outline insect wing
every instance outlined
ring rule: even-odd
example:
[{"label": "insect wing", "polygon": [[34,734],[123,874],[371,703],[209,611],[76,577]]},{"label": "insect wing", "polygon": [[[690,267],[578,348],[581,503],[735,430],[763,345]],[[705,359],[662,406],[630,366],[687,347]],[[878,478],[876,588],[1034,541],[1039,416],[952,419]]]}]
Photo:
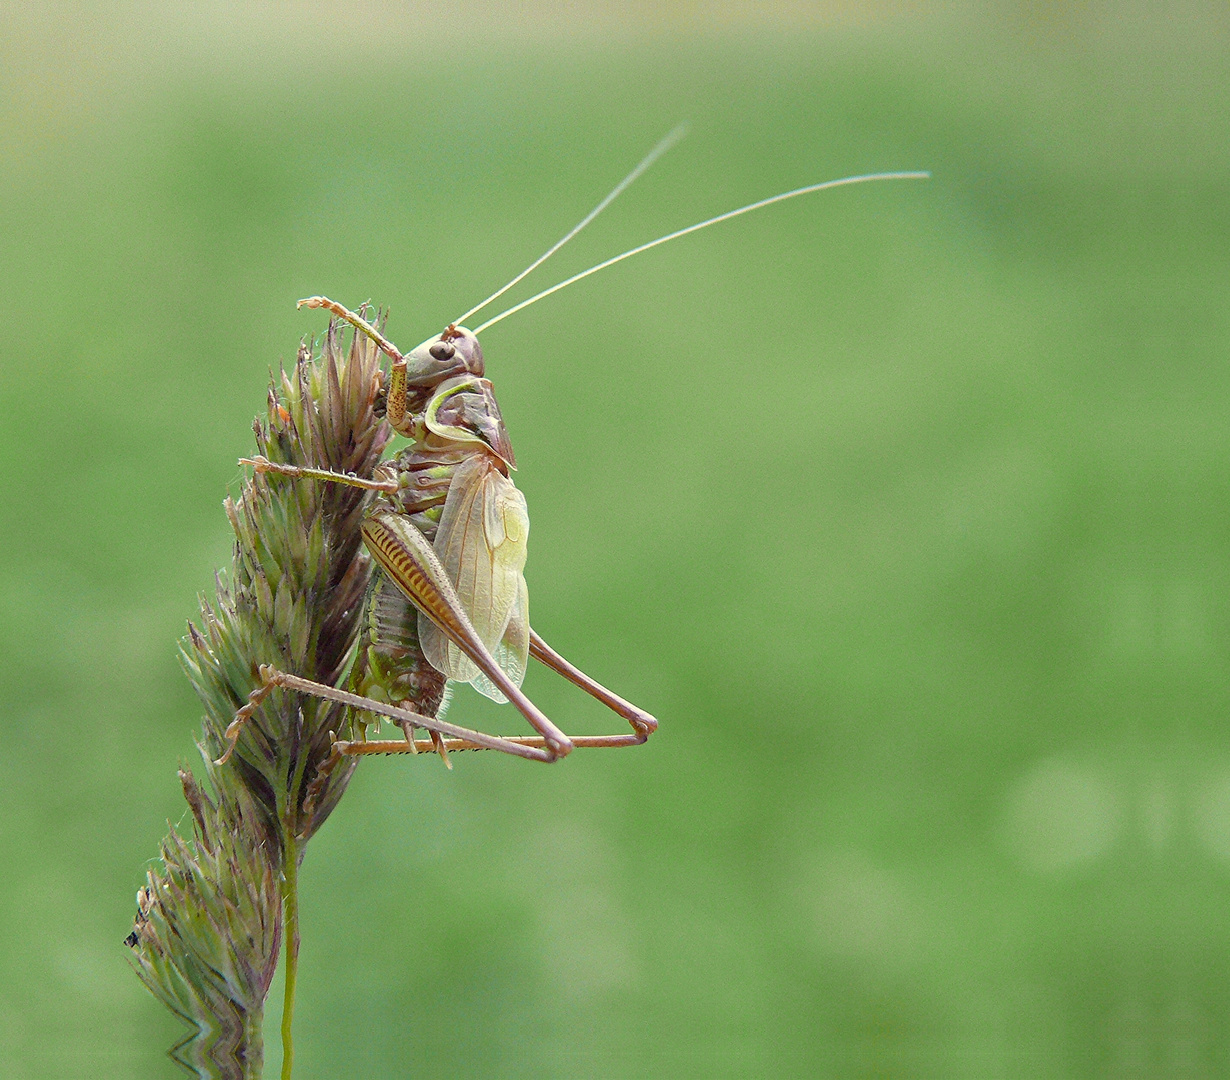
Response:
[{"label": "insect wing", "polygon": [[[528,589],[523,575],[520,575],[518,595],[503,635],[493,652],[499,666],[518,687],[522,684],[528,660],[530,643],[530,629],[528,615]],[[502,702],[507,699],[481,670],[472,683],[478,691],[494,701]]]},{"label": "insect wing", "polygon": [[[527,662],[529,645],[528,596],[522,572],[526,558],[529,521],[524,497],[487,454],[478,454],[459,465],[453,477],[433,546],[478,637],[513,682],[520,686]],[[452,680],[472,683],[481,693],[500,703],[507,699],[478,667],[426,614],[419,614],[419,633],[424,653],[431,664]]]}]

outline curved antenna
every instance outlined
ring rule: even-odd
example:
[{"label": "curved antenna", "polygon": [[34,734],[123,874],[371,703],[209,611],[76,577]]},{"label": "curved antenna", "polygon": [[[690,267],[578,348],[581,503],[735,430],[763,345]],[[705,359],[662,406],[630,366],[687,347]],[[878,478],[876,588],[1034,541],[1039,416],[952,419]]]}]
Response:
[{"label": "curved antenna", "polygon": [[680,124],[654,146],[646,156],[587,216],[541,256],[500,289],[453,321],[452,325],[459,325],[502,295],[538,267],[580,232],[659,158],[683,138],[687,132],[687,124]]},{"label": "curved antenna", "polygon": [[923,171],[908,171],[860,175],[822,182],[799,188],[764,199],[668,234],[624,252],[587,269],[509,308],[480,325],[472,332],[477,335],[509,316],[597,272],[642,252],[707,227],[773,204],[805,194],[836,187],[871,181],[905,179],[930,179],[930,173]]}]

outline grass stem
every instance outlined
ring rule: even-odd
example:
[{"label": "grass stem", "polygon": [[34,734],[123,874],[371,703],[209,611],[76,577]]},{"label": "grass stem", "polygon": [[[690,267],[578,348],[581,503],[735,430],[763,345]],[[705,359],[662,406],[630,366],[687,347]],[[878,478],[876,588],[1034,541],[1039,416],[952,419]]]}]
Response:
[{"label": "grass stem", "polygon": [[298,843],[288,827],[284,841],[283,890],[285,943],[285,984],[281,1034],[283,1054],[282,1061],[281,1080],[291,1080],[294,1054],[292,1030],[300,939],[298,894],[297,889]]}]

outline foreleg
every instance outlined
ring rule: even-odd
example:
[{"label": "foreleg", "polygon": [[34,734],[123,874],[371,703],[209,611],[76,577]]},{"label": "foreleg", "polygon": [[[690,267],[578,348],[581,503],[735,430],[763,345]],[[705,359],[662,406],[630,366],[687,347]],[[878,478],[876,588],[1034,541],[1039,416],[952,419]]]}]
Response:
[{"label": "foreleg", "polygon": [[258,455],[252,458],[240,458],[238,464],[251,466],[259,473],[270,473],[295,478],[316,480],[341,484],[368,490],[378,491],[392,494],[399,490],[398,482],[394,479],[367,479],[348,474],[339,473],[328,470],[277,463]]}]

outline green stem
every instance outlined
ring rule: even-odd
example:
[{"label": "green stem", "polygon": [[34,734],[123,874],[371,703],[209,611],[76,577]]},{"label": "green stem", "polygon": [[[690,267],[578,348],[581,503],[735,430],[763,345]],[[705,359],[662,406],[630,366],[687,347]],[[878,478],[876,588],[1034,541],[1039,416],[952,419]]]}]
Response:
[{"label": "green stem", "polygon": [[285,963],[284,1001],[281,1031],[283,1054],[281,1080],[291,1080],[294,1056],[292,1031],[300,941],[298,890],[298,868],[300,848],[296,793],[300,792],[308,755],[300,753],[285,789],[289,794],[278,799],[282,828],[283,879],[282,884],[284,919]]},{"label": "green stem", "polygon": [[282,1080],[291,1080],[294,1054],[292,1030],[300,939],[299,926],[299,911],[297,887],[298,859],[298,845],[291,829],[287,828],[284,837],[283,850],[284,856],[283,877],[284,926],[286,947],[285,958],[285,989],[281,1033],[283,1054],[281,1076]]}]

